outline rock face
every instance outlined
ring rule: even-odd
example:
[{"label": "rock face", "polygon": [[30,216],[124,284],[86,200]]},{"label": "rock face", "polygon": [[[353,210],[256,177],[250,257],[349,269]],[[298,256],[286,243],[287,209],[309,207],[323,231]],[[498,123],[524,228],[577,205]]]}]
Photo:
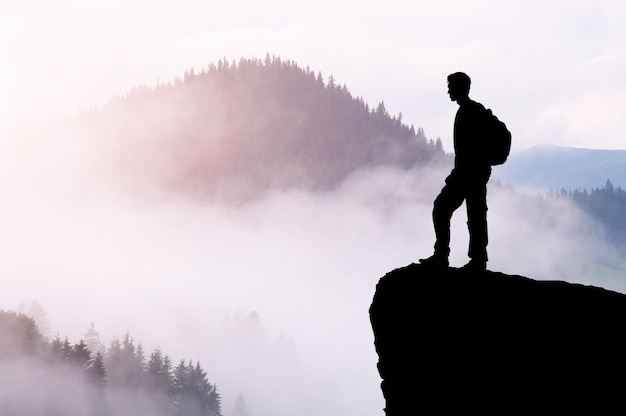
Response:
[{"label": "rock face", "polygon": [[474,411],[497,414],[515,414],[521,412],[534,414],[557,413],[573,411],[594,414],[610,409],[612,413],[623,413],[626,402],[626,295],[591,286],[586,286],[559,281],[540,281],[488,271],[474,275],[455,269],[435,270],[413,264],[389,273],[380,279],[369,311],[379,360],[378,366],[388,416],[427,414],[446,414]]}]

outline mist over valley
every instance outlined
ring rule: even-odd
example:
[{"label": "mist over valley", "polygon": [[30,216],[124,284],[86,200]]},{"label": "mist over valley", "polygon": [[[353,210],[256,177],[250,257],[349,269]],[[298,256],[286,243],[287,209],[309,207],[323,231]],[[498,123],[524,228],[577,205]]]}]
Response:
[{"label": "mist over valley", "polygon": [[[371,106],[333,78],[269,55],[265,60],[220,61],[175,80],[140,87],[64,122],[17,128],[2,144],[2,260],[0,270],[7,289],[0,292],[0,307],[8,311],[35,300],[45,309],[49,325],[44,336],[51,340],[58,334],[77,344],[93,322],[105,346],[129,333],[148,354],[158,347],[176,363],[182,359],[201,362],[209,382],[218,386],[224,416],[235,416],[237,398],[243,394],[249,415],[380,415],[383,404],[368,311],[376,283],[388,271],[411,263],[433,251],[432,204],[453,161],[437,137],[428,137],[428,126],[407,126],[400,115],[389,115],[383,103]],[[625,291],[623,256],[597,220],[570,199],[530,196],[493,181],[489,185],[490,270],[549,280],[560,279]],[[466,262],[467,235],[464,209],[453,217],[452,266]],[[30,364],[9,373],[31,372]],[[450,127],[456,111],[451,104]]]}]

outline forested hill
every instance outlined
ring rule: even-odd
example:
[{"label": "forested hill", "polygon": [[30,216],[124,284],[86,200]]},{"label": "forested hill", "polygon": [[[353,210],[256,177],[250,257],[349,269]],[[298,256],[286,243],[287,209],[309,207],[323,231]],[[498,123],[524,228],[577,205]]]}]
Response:
[{"label": "forested hill", "polygon": [[127,95],[114,98],[103,107],[89,111],[79,117],[84,134],[95,135],[97,143],[106,144],[105,154],[114,164],[118,172],[156,180],[161,185],[205,194],[293,187],[312,189],[328,189],[334,187],[356,170],[369,167],[392,166],[406,169],[446,157],[439,140],[426,139],[423,129],[404,124],[401,115],[391,116],[382,102],[372,109],[362,98],[353,96],[344,85],[339,85],[331,75],[328,79],[308,68],[303,69],[293,62],[267,56],[264,60],[244,58],[237,63],[222,60],[199,71],[189,70],[181,78],[151,87],[143,86],[132,89]]},{"label": "forested hill", "polygon": [[58,336],[51,341],[44,337],[32,317],[0,309],[0,416],[48,416],[53,415],[76,416],[134,416],[141,415],[164,416],[222,416],[221,399],[215,384],[210,383],[200,361],[182,360],[177,364],[157,347],[147,357],[141,345],[136,343],[128,332],[122,340],[114,339],[108,348],[104,346],[92,324],[82,340],[75,344],[70,343],[67,337],[63,340]]}]

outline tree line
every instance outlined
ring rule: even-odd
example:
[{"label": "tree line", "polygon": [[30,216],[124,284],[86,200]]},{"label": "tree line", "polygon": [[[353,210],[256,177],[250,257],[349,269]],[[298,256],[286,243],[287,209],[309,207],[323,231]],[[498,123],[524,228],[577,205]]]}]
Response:
[{"label": "tree line", "polygon": [[549,195],[553,198],[563,198],[568,199],[575,203],[582,211],[601,224],[607,241],[617,248],[626,255],[626,191],[620,187],[615,187],[611,181],[608,179],[603,187],[593,188],[590,190],[583,189],[571,190],[567,190],[563,188],[559,191],[555,191],[551,190]]},{"label": "tree line", "polygon": [[215,384],[210,383],[206,372],[198,361],[180,359],[177,365],[157,347],[147,357],[140,343],[136,344],[129,332],[120,340],[115,338],[107,348],[101,343],[92,325],[83,339],[76,343],[57,337],[50,341],[40,333],[33,319],[23,314],[0,309],[0,391],[14,391],[11,395],[0,395],[0,414],[19,416],[53,415],[80,416],[222,416],[220,395]]}]

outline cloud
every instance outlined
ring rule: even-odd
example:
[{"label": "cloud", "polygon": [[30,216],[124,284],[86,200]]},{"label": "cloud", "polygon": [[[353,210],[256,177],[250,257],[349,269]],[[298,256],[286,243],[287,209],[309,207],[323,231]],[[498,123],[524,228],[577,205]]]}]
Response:
[{"label": "cloud", "polygon": [[[145,199],[102,186],[89,165],[72,163],[85,157],[80,151],[33,157],[26,149],[16,168],[28,167],[28,181],[22,177],[5,205],[0,243],[5,259],[0,268],[7,289],[0,294],[0,304],[6,307],[36,298],[47,310],[53,330],[77,342],[93,321],[104,340],[120,337],[128,330],[147,352],[158,346],[173,357],[199,359],[222,394],[226,408],[243,390],[251,412],[262,416],[277,413],[307,415],[379,414],[383,406],[367,311],[378,279],[391,270],[431,254],[434,240],[431,218],[432,203],[448,171],[379,169],[356,172],[341,188],[329,193],[277,192],[259,200],[237,207],[171,198]],[[566,278],[565,267],[573,258],[586,259],[600,243],[592,228],[581,227],[587,221],[566,204],[548,204],[538,210],[522,198],[490,187],[491,269],[538,278]],[[223,324],[225,314],[232,316],[257,311],[265,336],[246,349],[232,340],[232,326]],[[466,262],[467,234],[463,207],[453,219],[452,265]],[[283,362],[277,340],[282,335],[293,340],[293,357]]]},{"label": "cloud", "polygon": [[77,372],[59,365],[52,365],[40,360],[17,356],[8,360],[3,358],[0,362],[0,409],[3,413],[18,416],[44,416],[53,413],[75,416],[87,414],[90,410],[89,405],[89,391],[84,382],[84,378]]}]

